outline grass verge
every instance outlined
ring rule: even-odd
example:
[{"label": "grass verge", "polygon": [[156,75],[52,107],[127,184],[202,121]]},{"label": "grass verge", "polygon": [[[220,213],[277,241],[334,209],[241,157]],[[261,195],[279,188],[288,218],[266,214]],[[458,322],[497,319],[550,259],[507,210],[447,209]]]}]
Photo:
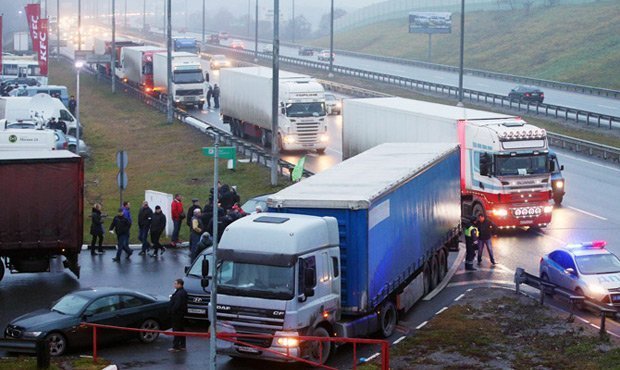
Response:
[{"label": "grass verge", "polygon": [[[137,242],[137,215],[146,190],[154,190],[169,193],[179,193],[183,195],[186,209],[191,203],[191,198],[197,197],[202,205],[206,204],[213,181],[213,160],[202,155],[200,148],[213,145],[209,137],[179,122],[168,126],[165,115],[124,94],[120,89],[116,94],[111,94],[109,84],[83,72],[81,78],[80,113],[84,128],[84,140],[92,149],[92,156],[86,160],[84,229],[85,243],[90,243],[90,207],[96,202],[101,202],[109,218],[104,226],[108,226],[119,205],[120,197],[116,183],[117,169],[115,159],[116,152],[121,149],[128,151],[128,187],[124,194],[124,200],[130,201],[134,222],[131,233],[131,242]],[[223,183],[236,185],[243,201],[257,195],[275,192],[288,184],[283,178],[280,186],[274,188],[270,184],[269,169],[253,164],[238,163],[236,171],[228,171],[223,160],[220,164],[220,178]],[[69,90],[75,90],[75,73],[68,64],[55,61],[50,66],[50,83],[68,86]],[[105,244],[116,244],[115,237],[106,233]],[[188,227],[181,227],[181,239],[188,240]]]},{"label": "grass verge", "polygon": [[[100,370],[110,365],[109,361],[99,358],[97,364],[94,364],[92,358],[61,357],[61,358],[51,358],[50,370]],[[36,358],[30,357],[17,357],[15,358],[0,358],[0,370],[37,370],[37,363]]]}]

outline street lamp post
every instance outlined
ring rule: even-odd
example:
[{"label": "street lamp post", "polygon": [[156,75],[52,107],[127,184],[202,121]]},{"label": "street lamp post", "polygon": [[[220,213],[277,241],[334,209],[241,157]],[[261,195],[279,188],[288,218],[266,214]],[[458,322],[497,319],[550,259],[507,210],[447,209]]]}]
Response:
[{"label": "street lamp post", "polygon": [[57,6],[57,20],[56,24],[57,42],[57,58],[60,58],[60,0],[57,0],[56,4]]},{"label": "street lamp post", "polygon": [[331,0],[330,21],[330,46],[329,67],[329,72],[328,77],[332,78],[334,76],[333,71],[333,46],[334,24],[334,0]]},{"label": "street lamp post", "polygon": [[81,44],[82,46],[81,37],[81,32],[82,34],[81,25],[81,0],[78,0],[78,50],[81,50]]},{"label": "street lamp post", "polygon": [[258,21],[259,23],[258,16],[258,11],[259,9],[258,4],[258,0],[255,0],[255,39],[254,62],[257,63],[258,61],[258,54],[257,56],[258,50]]},{"label": "street lamp post", "polygon": [[167,0],[167,61],[167,123],[172,125],[173,121],[173,114],[172,87],[172,68],[171,64],[172,56],[172,38],[171,15],[171,0]]},{"label": "street lamp post", "polygon": [[217,344],[217,271],[217,250],[218,244],[219,198],[218,184],[219,180],[219,133],[213,129],[215,133],[214,154],[214,171],[213,194],[213,222],[212,227],[213,231],[212,240],[212,261],[210,269],[212,280],[210,296],[209,313],[210,321],[210,354],[209,369],[216,370]]},{"label": "street lamp post", "polygon": [[116,65],[115,67],[116,55],[117,51],[116,50],[116,42],[115,38],[116,34],[115,1],[117,0],[112,0],[112,10],[111,8],[112,16],[112,48],[111,53],[110,71],[112,80],[111,89],[114,94],[116,90],[116,75],[115,71]]},{"label": "street lamp post", "polygon": [[203,48],[205,43],[206,19],[206,0],[203,0],[202,3],[202,40]]},{"label": "street lamp post", "polygon": [[271,150],[272,154],[271,173],[271,185],[275,187],[278,183],[278,173],[279,151],[277,136],[278,131],[279,101],[279,21],[280,15],[279,0],[274,0],[274,16],[273,39],[272,77],[272,111],[271,134]]},{"label": "street lamp post", "polygon": [[80,74],[81,70],[85,63],[81,60],[77,60],[75,63],[76,73],[76,119],[77,123],[76,128],[76,154],[80,155],[80,125],[81,127],[80,118]]},{"label": "street lamp post", "polygon": [[459,72],[459,100],[457,105],[463,107],[463,83],[464,61],[464,31],[465,21],[464,23],[465,15],[464,16],[465,8],[465,0],[461,0],[461,13],[460,26],[461,30],[460,35],[460,49]]}]

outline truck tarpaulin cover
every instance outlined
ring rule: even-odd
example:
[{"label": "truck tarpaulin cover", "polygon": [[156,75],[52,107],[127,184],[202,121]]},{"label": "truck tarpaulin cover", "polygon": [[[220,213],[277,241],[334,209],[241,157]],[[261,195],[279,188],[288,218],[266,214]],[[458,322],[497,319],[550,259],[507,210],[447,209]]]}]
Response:
[{"label": "truck tarpaulin cover", "polygon": [[63,248],[67,253],[81,250],[83,235],[83,165],[80,157],[74,158],[0,161],[0,227],[0,248],[3,252],[30,249],[48,252],[55,249],[60,253]]}]

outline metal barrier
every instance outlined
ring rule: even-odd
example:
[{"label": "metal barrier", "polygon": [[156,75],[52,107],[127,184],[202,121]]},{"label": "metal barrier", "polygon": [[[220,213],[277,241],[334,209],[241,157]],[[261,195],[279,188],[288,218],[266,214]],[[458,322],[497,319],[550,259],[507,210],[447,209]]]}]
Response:
[{"label": "metal barrier", "polygon": [[37,369],[46,369],[50,368],[50,352],[48,342],[42,339],[16,339],[0,338],[0,348],[9,352],[35,355],[37,359]]},{"label": "metal barrier", "polygon": [[529,274],[522,268],[516,268],[514,278],[516,288],[516,292],[520,294],[520,285],[524,284],[534,288],[540,290],[540,304],[544,305],[545,295],[559,295],[571,302],[570,306],[569,317],[571,320],[574,314],[575,307],[584,306],[597,311],[600,317],[601,322],[599,330],[599,335],[606,336],[607,332],[605,326],[607,315],[616,315],[619,311],[611,305],[607,306],[603,305],[599,302],[584,296],[577,295],[573,292],[560,287],[555,284],[543,280],[536,276]]},{"label": "metal barrier", "polygon": [[[353,364],[352,369],[356,369],[360,362],[357,357],[357,345],[379,345],[381,348],[381,370],[389,370],[389,342],[385,340],[358,338],[326,337],[302,336],[286,336],[259,334],[245,334],[221,332],[217,334],[217,339],[275,355],[282,356],[282,360],[293,362],[300,362],[317,367],[332,370],[338,369],[322,364],[323,360],[322,355],[324,342],[346,344],[353,344]],[[290,354],[290,348],[286,347],[286,352],[282,352],[259,346],[242,340],[247,339],[268,339],[272,341],[278,338],[297,339],[297,342],[301,344],[305,342],[318,342],[319,350],[319,357],[318,362]],[[83,322],[82,326],[93,328],[93,361],[95,364],[98,360],[98,329],[109,329],[134,332],[139,333],[155,333],[170,336],[180,336],[210,339],[210,333],[194,332],[178,332],[158,330],[150,330],[115,326]]]}]

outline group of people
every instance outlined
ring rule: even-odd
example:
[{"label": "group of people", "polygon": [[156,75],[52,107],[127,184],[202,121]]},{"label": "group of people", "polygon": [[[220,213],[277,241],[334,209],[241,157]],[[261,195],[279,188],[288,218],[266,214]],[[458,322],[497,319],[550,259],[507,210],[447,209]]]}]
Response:
[{"label": "group of people", "polygon": [[482,255],[486,246],[492,266],[496,264],[492,247],[491,239],[493,232],[497,230],[497,226],[483,214],[479,214],[478,216],[471,219],[464,223],[464,231],[466,247],[465,269],[468,271],[475,271],[474,260],[477,254],[477,264],[481,266],[482,260]]},{"label": "group of people", "polygon": [[216,85],[215,83],[213,87],[209,84],[208,85],[208,89],[206,95],[206,99],[208,108],[211,108],[211,98],[213,98],[214,106],[215,110],[220,108],[220,101],[219,103],[220,95],[220,88],[217,83]]}]

